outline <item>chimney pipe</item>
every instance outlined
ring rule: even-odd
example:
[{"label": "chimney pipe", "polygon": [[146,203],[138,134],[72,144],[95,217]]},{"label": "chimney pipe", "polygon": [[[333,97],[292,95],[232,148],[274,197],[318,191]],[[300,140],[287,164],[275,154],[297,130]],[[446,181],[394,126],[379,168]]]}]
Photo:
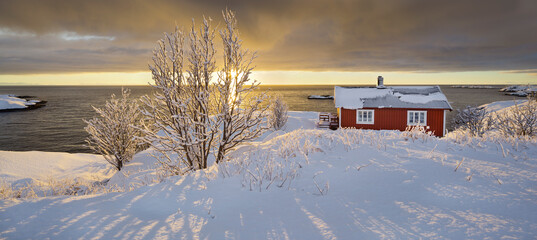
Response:
[{"label": "chimney pipe", "polygon": [[378,76],[378,80],[377,78],[378,81],[377,88],[383,88],[385,87],[383,83],[383,78],[382,76]]}]

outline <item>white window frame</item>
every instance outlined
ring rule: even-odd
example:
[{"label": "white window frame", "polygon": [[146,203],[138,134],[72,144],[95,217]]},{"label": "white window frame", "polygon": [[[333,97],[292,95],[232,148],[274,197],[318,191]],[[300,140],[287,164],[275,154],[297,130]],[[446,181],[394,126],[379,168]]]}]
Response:
[{"label": "white window frame", "polygon": [[[356,110],[356,123],[359,124],[374,124],[374,110],[370,109],[365,110],[361,109],[362,110]],[[367,118],[367,116],[365,120],[364,119],[364,113],[366,117],[370,112],[371,114],[371,121],[368,121]],[[361,120],[362,118],[361,122],[359,119],[360,119],[359,115],[362,115]]]},{"label": "white window frame", "polygon": [[[416,125],[423,126],[427,126],[427,111],[409,110],[407,112],[407,125],[410,126],[418,126]],[[413,116],[412,119],[417,116],[419,121],[417,122],[414,120],[413,122],[409,121],[411,120],[411,116]],[[421,116],[423,116],[423,123],[419,120],[421,120]],[[423,113],[423,115],[420,114]]]}]

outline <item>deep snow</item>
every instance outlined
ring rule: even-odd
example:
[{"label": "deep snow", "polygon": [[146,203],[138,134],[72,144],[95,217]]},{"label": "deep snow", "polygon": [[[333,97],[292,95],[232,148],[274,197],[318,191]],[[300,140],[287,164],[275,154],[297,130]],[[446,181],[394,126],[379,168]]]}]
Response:
[{"label": "deep snow", "polygon": [[[0,200],[0,238],[15,239],[94,239],[340,239],[436,239],[440,238],[461,239],[532,239],[537,233],[537,146],[536,140],[516,141],[492,137],[477,139],[454,133],[442,138],[390,131],[354,130],[314,130],[316,113],[291,111],[288,124],[283,131],[267,133],[256,142],[237,148],[230,162],[184,176],[174,176],[157,183],[159,177],[155,172],[150,150],[137,154],[132,162],[109,181],[118,185],[137,183],[127,188],[133,191],[71,197],[66,196],[31,199]],[[7,160],[5,151],[0,153]]]},{"label": "deep snow", "polygon": [[87,180],[93,180],[100,181],[112,177],[115,172],[112,166],[108,164],[102,156],[91,154],[77,154],[53,152],[41,152],[37,151],[25,152],[0,151],[0,178],[5,181],[10,182],[15,182],[24,179],[33,179],[39,181],[45,181],[49,178],[53,177],[57,179],[76,178]]}]

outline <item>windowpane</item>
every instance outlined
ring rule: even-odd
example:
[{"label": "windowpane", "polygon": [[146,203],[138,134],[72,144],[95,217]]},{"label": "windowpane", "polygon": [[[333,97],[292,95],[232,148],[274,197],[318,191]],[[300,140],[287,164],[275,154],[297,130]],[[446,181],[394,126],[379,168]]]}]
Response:
[{"label": "windowpane", "polygon": [[358,124],[373,124],[374,120],[374,112],[371,110],[357,110],[357,116],[356,120]]},{"label": "windowpane", "polygon": [[426,111],[408,111],[408,124],[411,125],[426,125]]}]

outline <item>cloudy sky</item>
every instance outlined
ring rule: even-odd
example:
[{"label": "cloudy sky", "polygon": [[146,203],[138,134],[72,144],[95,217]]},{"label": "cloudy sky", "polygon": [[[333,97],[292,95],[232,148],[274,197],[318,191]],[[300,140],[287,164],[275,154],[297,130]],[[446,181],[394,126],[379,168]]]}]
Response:
[{"label": "cloudy sky", "polygon": [[268,84],[332,84],[345,83],[358,84],[375,82],[376,75],[390,76],[385,80],[402,83],[537,83],[537,0],[454,0],[446,1],[424,0],[371,0],[339,1],[309,0],[300,1],[290,0],[259,1],[253,0],[210,0],[206,1],[164,0],[126,0],[122,1],[102,0],[1,0],[0,5],[0,85],[25,84],[143,84],[151,80],[147,66],[151,60],[152,50],[164,32],[173,31],[175,24],[188,29],[193,18],[200,22],[204,15],[213,19],[213,27],[221,23],[221,11],[227,7],[236,12],[244,46],[258,51],[259,57],[256,62],[256,77]]}]

